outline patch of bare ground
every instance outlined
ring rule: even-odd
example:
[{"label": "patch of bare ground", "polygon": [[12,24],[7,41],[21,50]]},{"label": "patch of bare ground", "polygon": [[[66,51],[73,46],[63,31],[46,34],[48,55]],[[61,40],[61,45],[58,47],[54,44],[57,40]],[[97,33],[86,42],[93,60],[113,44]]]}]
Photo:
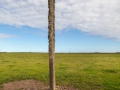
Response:
[{"label": "patch of bare ground", "polygon": [[[50,87],[46,85],[42,82],[38,81],[31,79],[33,80],[25,80],[17,81],[6,83],[2,85],[4,87],[0,89],[1,90],[51,90],[48,88]],[[74,88],[74,87],[60,86],[56,86],[56,90],[79,90]]]}]

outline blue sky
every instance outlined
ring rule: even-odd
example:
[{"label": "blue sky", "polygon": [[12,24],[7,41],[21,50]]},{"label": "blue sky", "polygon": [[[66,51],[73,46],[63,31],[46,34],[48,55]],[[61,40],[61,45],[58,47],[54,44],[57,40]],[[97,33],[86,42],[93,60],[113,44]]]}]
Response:
[{"label": "blue sky", "polygon": [[[120,1],[118,0],[66,0],[56,0],[56,8],[55,13],[56,17],[55,22],[56,28],[56,52],[120,52]],[[13,52],[48,52],[48,21],[48,4],[47,0],[32,0],[34,1],[28,0],[0,0],[0,51]]]}]

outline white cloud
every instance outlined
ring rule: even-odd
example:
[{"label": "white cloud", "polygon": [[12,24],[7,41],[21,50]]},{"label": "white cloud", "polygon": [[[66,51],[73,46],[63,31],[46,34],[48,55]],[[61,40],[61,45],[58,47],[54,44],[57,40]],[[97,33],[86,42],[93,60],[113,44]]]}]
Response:
[{"label": "white cloud", "polygon": [[0,38],[9,38],[14,37],[12,35],[0,33]]},{"label": "white cloud", "polygon": [[46,5],[47,1],[45,0],[18,0],[20,1],[16,0],[1,0],[0,3],[1,7],[0,8],[0,23],[5,24],[13,25],[24,26],[28,26],[32,27],[43,28],[43,29],[47,27],[47,12],[48,11],[47,4]]},{"label": "white cloud", "polygon": [[[120,0],[56,0],[56,30],[62,30],[66,29],[75,28],[82,31],[86,32],[90,34],[99,35],[109,38],[113,38],[119,40],[120,42]],[[0,0],[0,23],[3,24],[13,25],[22,26],[27,26],[39,28],[46,30],[47,30],[48,20],[47,22],[48,16],[48,0]]]}]

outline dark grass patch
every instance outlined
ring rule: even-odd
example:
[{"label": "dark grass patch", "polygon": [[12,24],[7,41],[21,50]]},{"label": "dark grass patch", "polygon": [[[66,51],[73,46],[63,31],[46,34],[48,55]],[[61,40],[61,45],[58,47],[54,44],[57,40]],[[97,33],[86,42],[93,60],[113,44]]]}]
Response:
[{"label": "dark grass patch", "polygon": [[109,69],[105,69],[107,70],[103,70],[103,72],[108,73],[117,73],[117,70]]},{"label": "dark grass patch", "polygon": [[11,61],[8,60],[4,60],[0,62],[5,62],[6,63]]},{"label": "dark grass patch", "polygon": [[9,67],[14,67],[16,65],[9,65]]}]

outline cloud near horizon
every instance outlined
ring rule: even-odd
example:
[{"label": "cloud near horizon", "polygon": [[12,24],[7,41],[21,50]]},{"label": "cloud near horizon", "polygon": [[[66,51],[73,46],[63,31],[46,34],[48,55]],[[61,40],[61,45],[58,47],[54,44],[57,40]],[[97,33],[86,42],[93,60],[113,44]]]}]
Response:
[{"label": "cloud near horizon", "polygon": [[[99,35],[108,38],[113,38],[119,41],[120,41],[120,0],[56,0],[56,24],[56,29],[57,31],[66,30],[66,29],[69,30],[72,28],[80,30],[89,34],[95,35]],[[48,0],[1,0],[0,3],[0,24],[6,24],[14,26],[27,26],[35,28],[39,28],[45,30],[47,30],[48,24]]]},{"label": "cloud near horizon", "polygon": [[14,37],[12,35],[0,33],[0,38],[9,38]]}]

